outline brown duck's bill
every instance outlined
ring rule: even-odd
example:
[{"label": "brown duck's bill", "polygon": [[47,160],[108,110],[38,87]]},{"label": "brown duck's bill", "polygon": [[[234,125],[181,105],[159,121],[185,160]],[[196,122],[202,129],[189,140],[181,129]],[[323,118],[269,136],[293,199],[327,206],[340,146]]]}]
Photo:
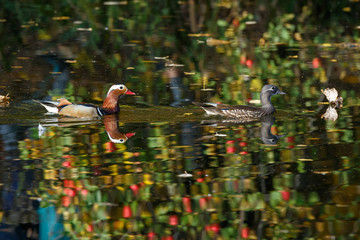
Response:
[{"label": "brown duck's bill", "polygon": [[135,95],[135,93],[129,90],[127,90],[125,94],[128,95]]},{"label": "brown duck's bill", "polygon": [[135,135],[135,133],[127,133],[125,134],[128,139]]}]

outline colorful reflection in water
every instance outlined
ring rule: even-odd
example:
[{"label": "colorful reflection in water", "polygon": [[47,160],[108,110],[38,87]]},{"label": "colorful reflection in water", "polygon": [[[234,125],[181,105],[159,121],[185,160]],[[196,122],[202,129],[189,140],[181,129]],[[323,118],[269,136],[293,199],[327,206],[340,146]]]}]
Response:
[{"label": "colorful reflection in water", "polygon": [[[0,13],[0,79],[0,194],[0,239],[318,239],[356,239],[359,234],[360,187],[359,176],[360,103],[359,86],[360,61],[357,19],[358,1],[332,1],[323,5],[314,1],[282,1],[272,7],[271,1],[193,1],[140,0],[136,1],[68,1],[43,5],[35,2],[7,1]],[[111,84],[124,83],[138,95],[121,100],[121,114],[91,121],[48,115],[32,99],[54,100],[64,96],[72,102],[88,102],[100,104]],[[271,100],[278,111],[272,116],[251,121],[206,117],[201,110],[191,105],[192,101],[259,105],[260,91],[264,84],[274,84],[288,94]],[[331,93],[336,87],[336,95]]]},{"label": "colorful reflection in water", "polygon": [[[211,119],[200,116],[201,120],[170,122],[118,122],[114,116],[95,123],[49,126],[40,138],[37,134],[37,126],[20,128],[15,125],[2,125],[3,167],[3,221],[8,224],[40,223],[40,233],[60,236],[64,234],[72,238],[107,238],[120,237],[146,239],[168,239],[172,238],[195,239],[208,239],[222,237],[226,239],[243,238],[295,238],[299,236],[314,236],[318,238],[329,236],[345,236],[356,234],[358,187],[358,156],[356,117],[349,117],[343,116],[334,123],[322,120],[319,116],[283,117],[271,118],[255,123],[240,123]],[[123,143],[111,141],[108,135],[126,137],[127,132],[132,136]],[[274,146],[263,142],[264,136],[276,136],[277,141]],[[132,113],[124,110],[119,118]],[[345,110],[357,112],[355,107]],[[173,109],[172,115],[182,110]],[[22,136],[23,140],[15,141]]]}]

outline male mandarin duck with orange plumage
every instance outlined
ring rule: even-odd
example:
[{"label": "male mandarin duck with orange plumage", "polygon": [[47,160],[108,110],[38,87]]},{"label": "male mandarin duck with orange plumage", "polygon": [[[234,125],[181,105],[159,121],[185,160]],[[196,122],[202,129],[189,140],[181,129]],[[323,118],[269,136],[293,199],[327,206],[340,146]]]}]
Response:
[{"label": "male mandarin duck with orange plumage", "polygon": [[126,85],[120,84],[111,86],[103,103],[102,106],[96,106],[91,104],[85,103],[73,104],[64,98],[59,99],[58,102],[46,101],[38,101],[41,105],[45,107],[49,113],[54,113],[65,116],[81,118],[94,118],[116,113],[120,111],[119,100],[120,96],[125,95],[136,95],[125,86]]}]

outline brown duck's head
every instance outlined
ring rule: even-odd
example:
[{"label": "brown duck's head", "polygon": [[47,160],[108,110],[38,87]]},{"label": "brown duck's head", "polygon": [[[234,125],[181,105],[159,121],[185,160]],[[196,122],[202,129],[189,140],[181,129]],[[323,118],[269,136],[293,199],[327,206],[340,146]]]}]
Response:
[{"label": "brown duck's head", "polygon": [[112,113],[119,111],[118,106],[119,97],[123,95],[135,95],[135,93],[129,90],[125,85],[121,84],[116,84],[118,85],[112,85],[108,91],[106,99],[104,100],[102,108],[109,110],[111,114]]},{"label": "brown duck's head", "polygon": [[117,85],[112,85],[109,90],[107,94],[108,97],[111,94],[119,96],[124,95],[135,95],[135,93],[131,91],[123,84],[115,84]]}]

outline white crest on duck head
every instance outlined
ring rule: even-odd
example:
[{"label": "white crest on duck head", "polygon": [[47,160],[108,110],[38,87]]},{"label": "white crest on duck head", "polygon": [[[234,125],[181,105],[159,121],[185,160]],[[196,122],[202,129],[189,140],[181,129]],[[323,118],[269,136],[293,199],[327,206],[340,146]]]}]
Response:
[{"label": "white crest on duck head", "polygon": [[108,91],[107,96],[108,96],[111,91],[115,90],[117,89],[122,90],[126,89],[125,90],[126,93],[127,89],[125,85],[123,84],[115,84],[117,85],[112,85]]}]

